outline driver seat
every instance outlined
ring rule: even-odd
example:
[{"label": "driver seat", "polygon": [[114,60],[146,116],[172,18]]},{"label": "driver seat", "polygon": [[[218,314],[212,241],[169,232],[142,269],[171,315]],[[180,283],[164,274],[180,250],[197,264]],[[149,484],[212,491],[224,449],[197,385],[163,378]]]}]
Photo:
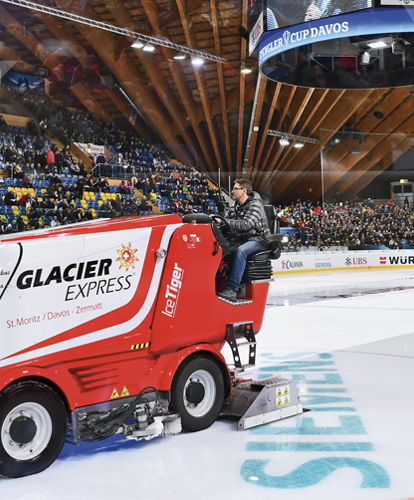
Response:
[{"label": "driver seat", "polygon": [[251,255],[247,258],[246,267],[243,277],[242,283],[249,284],[260,281],[269,281],[273,275],[273,270],[271,260],[275,260],[279,259],[281,254],[283,234],[279,233],[280,223],[273,205],[264,205],[269,227],[271,234],[267,240],[268,249],[256,253]]}]

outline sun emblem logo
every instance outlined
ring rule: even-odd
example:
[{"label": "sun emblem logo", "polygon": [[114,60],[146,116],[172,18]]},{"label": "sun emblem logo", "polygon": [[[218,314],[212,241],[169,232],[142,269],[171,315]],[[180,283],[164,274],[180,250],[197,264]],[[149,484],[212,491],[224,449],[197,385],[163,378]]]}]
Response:
[{"label": "sun emblem logo", "polygon": [[119,256],[116,260],[120,265],[119,269],[124,268],[127,272],[130,267],[135,269],[135,264],[139,259],[135,255],[138,249],[133,249],[130,242],[126,245],[122,244],[122,248],[117,250]]}]

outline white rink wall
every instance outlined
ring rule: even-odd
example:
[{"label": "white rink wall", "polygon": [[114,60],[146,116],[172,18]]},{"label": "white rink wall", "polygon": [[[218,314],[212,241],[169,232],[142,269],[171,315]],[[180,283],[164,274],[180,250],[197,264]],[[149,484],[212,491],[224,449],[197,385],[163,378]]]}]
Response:
[{"label": "white rink wall", "polygon": [[274,273],[281,274],[330,272],[345,271],[384,270],[414,269],[414,249],[409,250],[378,250],[356,251],[324,251],[302,252],[283,252],[280,259],[272,261]]}]

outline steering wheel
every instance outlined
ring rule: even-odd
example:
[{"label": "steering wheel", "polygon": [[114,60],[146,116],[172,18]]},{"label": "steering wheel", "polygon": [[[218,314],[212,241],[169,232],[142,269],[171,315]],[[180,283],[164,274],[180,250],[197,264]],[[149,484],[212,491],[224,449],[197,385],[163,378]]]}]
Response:
[{"label": "steering wheel", "polygon": [[[211,214],[210,217],[213,223],[218,224],[218,227],[225,237],[229,236],[231,232],[231,228],[229,222],[222,215],[218,214]],[[216,223],[215,219],[219,219],[221,223]]]},{"label": "steering wheel", "polygon": [[[210,216],[212,229],[215,236],[217,240],[217,246],[215,252],[213,252],[213,256],[218,250],[218,244],[222,247],[224,253],[229,247],[229,243],[227,240],[231,232],[231,228],[229,222],[222,216],[218,214],[212,214]],[[216,223],[215,219],[219,219],[220,223]]]}]

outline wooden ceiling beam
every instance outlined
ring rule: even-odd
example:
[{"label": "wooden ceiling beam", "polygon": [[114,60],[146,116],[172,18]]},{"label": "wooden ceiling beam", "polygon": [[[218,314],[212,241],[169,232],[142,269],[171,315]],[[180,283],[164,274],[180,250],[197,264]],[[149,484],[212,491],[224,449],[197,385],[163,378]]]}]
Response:
[{"label": "wooden ceiling beam", "polygon": [[250,178],[252,173],[251,170],[255,153],[258,134],[253,130],[257,127],[259,127],[261,119],[262,112],[265,94],[268,80],[263,76],[259,75],[257,85],[258,85],[257,94],[257,99],[255,96],[255,104],[253,107],[249,133],[248,143],[246,147],[248,150],[244,153],[247,154],[247,163],[243,167],[246,177]]},{"label": "wooden ceiling beam", "polygon": [[269,111],[268,112],[265,124],[262,131],[261,139],[259,147],[256,156],[252,173],[252,177],[254,176],[259,168],[260,162],[263,152],[266,141],[270,136],[267,135],[272,120],[276,109],[282,85],[280,82],[278,82],[275,89]]},{"label": "wooden ceiling beam", "polygon": [[172,125],[170,120],[166,115],[165,111],[161,106],[158,99],[153,95],[149,87],[143,82],[140,74],[137,70],[136,65],[124,53],[120,56],[116,54],[114,37],[109,33],[82,25],[78,25],[78,29],[83,36],[118,80],[131,98],[146,117],[153,129],[157,131],[162,139],[177,158],[184,163],[192,164],[194,160],[188,153],[183,150],[180,143],[181,139],[177,135],[177,128]]},{"label": "wooden ceiling beam", "polygon": [[[227,170],[231,170],[232,166],[230,142],[229,127],[227,114],[227,110],[224,80],[223,69],[223,65],[220,63],[216,63],[217,73],[219,84],[220,95],[221,113],[223,124],[227,166]],[[221,56],[222,54],[221,50],[219,24],[217,13],[216,0],[210,0],[210,4],[213,29],[215,49],[216,55]]]},{"label": "wooden ceiling beam", "polygon": [[[187,125],[187,121],[182,111],[179,107],[175,98],[172,94],[159,67],[157,60],[154,54],[149,54],[139,49],[132,49],[135,55],[143,67],[149,80],[153,86],[160,100],[178,129],[176,134],[181,134],[190,145],[192,140],[185,130]],[[108,9],[114,17],[116,22],[120,26],[126,26],[130,21],[130,17],[128,12],[125,8],[123,3],[119,0],[113,0],[106,5]],[[129,43],[133,43],[132,38]],[[154,9],[152,11],[154,18]]]},{"label": "wooden ceiling beam", "polygon": [[[412,133],[412,126],[414,122],[414,115],[412,106],[407,105],[407,101],[411,99],[408,89],[400,89],[406,93],[406,100],[399,101],[401,106],[395,108],[393,113],[388,116],[375,130],[375,133],[368,135],[366,139],[360,146],[361,153],[353,155],[356,159],[353,164],[347,171],[348,175],[343,178],[340,186],[341,192],[346,192],[350,190],[357,191],[361,190],[366,178],[366,172],[376,167],[389,152],[390,143],[395,152],[395,158],[405,152],[398,149],[394,146],[401,144],[405,140],[406,136]],[[338,181],[334,184],[329,186],[330,193],[335,192],[338,188]],[[401,90],[396,98],[401,98]],[[383,169],[387,168],[390,164],[385,164]]]},{"label": "wooden ceiling beam", "polygon": [[[56,18],[52,16],[47,15],[37,12],[33,13],[47,28],[57,39],[61,41],[79,62],[82,67],[86,67],[88,63],[88,56],[87,52],[84,48],[69,31],[63,21],[56,22]],[[140,123],[135,120],[131,120],[132,113],[129,107],[119,93],[110,88],[105,89],[105,93],[109,99],[113,102],[120,112],[128,121],[131,125],[142,137],[149,138],[148,132]]]},{"label": "wooden ceiling beam", "polygon": [[[323,115],[324,126],[330,130],[321,140],[320,144],[314,145],[310,145],[306,154],[310,159],[307,164],[303,163],[303,169],[293,182],[286,176],[279,181],[275,181],[275,190],[274,194],[283,192],[287,196],[292,193],[297,185],[303,181],[306,174],[315,169],[320,169],[319,159],[321,150],[335,134],[366,101],[374,91],[356,90],[352,92],[352,98],[339,100],[335,99],[337,105],[331,106],[329,112]],[[310,181],[306,183],[307,187],[314,192],[321,192],[321,187],[318,182],[316,176],[313,176]],[[322,118],[320,118],[315,125],[320,129],[322,122]],[[345,91],[341,91],[340,94]]]},{"label": "wooden ceiling beam", "polygon": [[[342,196],[346,196],[350,199],[356,199],[357,194],[374,180],[394,162],[398,158],[413,146],[414,142],[412,137],[405,137],[401,133],[398,138],[392,138],[392,146],[389,145],[389,141],[383,139],[375,150],[371,153],[370,157],[363,160],[360,165],[360,169],[351,171],[346,174],[343,179],[347,183],[347,187],[341,191]],[[414,119],[409,121],[413,127]]]},{"label": "wooden ceiling beam", "polygon": [[[239,75],[239,100],[238,117],[237,140],[237,146],[236,169],[237,175],[241,172],[243,157],[242,159],[243,149],[243,126],[245,107],[246,76],[244,73]],[[247,20],[248,0],[242,0],[242,19],[241,26],[247,31]],[[243,37],[240,38],[240,59],[245,61],[247,53],[247,40]]]},{"label": "wooden ceiling beam", "polygon": [[[206,122],[218,167],[223,171],[223,162],[221,157],[221,153],[214,125],[211,116],[208,94],[201,76],[201,70],[194,66],[193,67],[194,73],[196,78],[197,86],[204,112],[204,117]],[[193,30],[190,29],[186,13],[186,6],[184,0],[176,0],[176,2],[185,36],[188,47],[193,48],[197,47],[196,39]],[[217,170],[213,167],[213,169],[209,164],[209,168],[213,171]]]},{"label": "wooden ceiling beam", "polygon": [[[297,173],[297,165],[310,165],[312,161],[319,153],[320,145],[314,145],[310,144],[298,152],[294,152],[292,156],[295,157],[295,163],[293,167],[291,166],[293,161],[287,158],[285,164],[278,166],[277,170],[274,170],[272,174],[272,184],[277,185],[276,193],[279,194],[284,191],[294,178],[289,172],[291,170]],[[308,126],[309,130],[309,136],[313,136],[319,133],[320,126],[323,121],[331,112],[340,101],[345,91],[331,91],[327,94],[323,94],[321,98],[321,103],[325,104],[323,108],[319,107],[319,114],[314,113],[311,118],[315,118],[315,122],[310,121]],[[270,182],[270,177],[267,181]]]},{"label": "wooden ceiling beam", "polygon": [[[375,133],[385,133],[385,131],[393,130],[396,126],[392,124],[393,119],[389,117],[395,116],[394,112],[398,112],[398,120],[406,115],[407,110],[401,105],[409,95],[408,89],[395,89],[398,91],[388,94],[387,98],[383,101],[382,110],[390,115],[378,124],[378,119],[371,115],[367,116],[356,124],[356,128],[368,136],[362,144],[355,143],[355,140],[345,140],[336,146],[329,147],[324,153],[325,189],[327,193],[332,192],[333,186],[338,180],[338,175],[343,176],[357,165],[365,155],[369,155],[370,151],[377,146],[380,137]],[[352,154],[351,149],[355,144],[361,149],[359,154]],[[386,91],[377,92],[376,100]],[[398,109],[400,106],[403,108],[402,112]],[[389,129],[391,125],[393,129]]]},{"label": "wooden ceiling beam", "polygon": [[[322,92],[320,96],[317,97],[317,101],[314,105],[313,103],[309,106],[310,110],[309,114],[304,120],[299,129],[297,135],[303,135],[310,136],[311,134],[307,129],[312,119],[319,109],[324,102],[329,92],[330,92],[328,88]],[[296,150],[290,152],[289,158],[286,158],[284,165],[284,170],[287,171],[290,165],[296,158],[299,154],[301,150]]]},{"label": "wooden ceiling beam", "polygon": [[[298,107],[296,111],[293,115],[290,123],[286,131],[289,134],[294,134],[296,126],[298,123],[314,91],[313,87],[312,88],[305,89],[303,97],[297,99],[299,103]],[[264,183],[266,183],[267,178],[270,178],[279,161],[283,163],[284,159],[287,158],[290,154],[294,154],[296,150],[292,144],[287,147],[279,146],[275,157],[273,161],[273,165],[268,175],[263,180]],[[299,88],[297,88],[296,96],[298,94]],[[293,100],[292,103],[293,106]]]},{"label": "wooden ceiling beam", "polygon": [[[276,153],[272,154],[276,144],[277,151],[280,147],[279,143],[278,145],[279,138],[275,137],[272,137],[265,159],[263,163],[264,169],[256,173],[254,180],[255,186],[258,185],[257,189],[262,189],[265,182],[265,177],[272,167],[271,162]],[[283,104],[283,108],[275,130],[279,130],[283,129],[283,125],[286,117],[288,114],[289,109],[297,88],[296,86],[286,86],[285,89],[288,94],[286,100]],[[258,178],[260,174],[261,179]]]},{"label": "wooden ceiling beam", "polygon": [[[197,161],[205,170],[209,164],[209,170],[212,170],[214,164],[204,132],[200,126],[197,117],[197,109],[200,107],[194,100],[185,84],[186,79],[184,74],[180,67],[179,62],[174,60],[172,50],[166,47],[161,47],[165,59],[170,62],[169,69],[174,80],[175,85],[180,96],[181,102],[185,109],[198,142],[199,148],[193,143],[194,152],[197,156]],[[145,0],[142,4],[155,35],[160,36],[159,29],[159,14],[157,6],[153,0]]]}]

